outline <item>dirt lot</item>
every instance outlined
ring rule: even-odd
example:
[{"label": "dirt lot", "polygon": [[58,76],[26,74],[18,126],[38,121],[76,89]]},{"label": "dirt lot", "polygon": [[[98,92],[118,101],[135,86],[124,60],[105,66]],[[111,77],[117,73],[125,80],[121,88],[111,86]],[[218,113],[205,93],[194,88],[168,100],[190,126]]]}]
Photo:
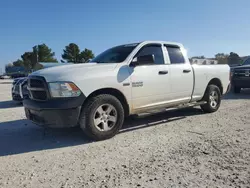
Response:
[{"label": "dirt lot", "polygon": [[109,140],[98,142],[91,142],[84,137],[79,129],[45,130],[25,120],[24,111],[22,105],[12,102],[10,92],[11,85],[0,80],[0,187],[95,187],[150,187],[154,188],[163,187],[250,187],[250,90],[236,96],[232,94],[225,96],[219,111],[212,114],[204,114],[197,108],[178,111],[165,112],[134,120],[130,119],[126,121],[125,125],[120,134]]}]

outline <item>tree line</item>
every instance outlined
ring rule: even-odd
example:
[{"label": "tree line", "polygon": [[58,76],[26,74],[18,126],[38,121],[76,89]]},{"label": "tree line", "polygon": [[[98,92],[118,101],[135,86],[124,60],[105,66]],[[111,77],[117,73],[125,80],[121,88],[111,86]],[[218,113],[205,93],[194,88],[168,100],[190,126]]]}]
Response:
[{"label": "tree line", "polygon": [[[58,63],[58,61],[55,57],[55,52],[45,44],[43,44],[45,43],[34,46],[31,51],[27,52],[24,52],[20,57],[20,58],[13,62],[5,66],[5,71],[8,72],[8,68],[11,67],[22,67],[29,72],[35,70],[41,69],[42,67],[39,63],[39,62],[50,63]],[[70,43],[69,45],[65,46],[65,49],[63,49],[63,53],[61,56],[62,58],[61,63],[85,63],[89,61],[90,59],[94,58],[94,53],[89,49],[85,48],[85,49],[81,51],[78,45],[74,43]]]},{"label": "tree line", "polygon": [[[43,44],[45,43],[34,46],[31,51],[27,52],[24,52],[21,56],[21,58],[5,66],[5,72],[9,72],[7,71],[9,67],[21,67],[25,68],[25,70],[29,72],[40,69],[43,67],[37,62],[52,63],[50,62],[58,63],[58,61],[55,57],[55,52],[45,44]],[[85,48],[85,49],[81,51],[78,45],[74,43],[70,43],[63,49],[63,53],[60,58],[62,58],[61,63],[85,63],[89,61],[90,59],[94,58],[94,53],[89,49]],[[243,60],[237,53],[232,52],[229,54],[221,53],[217,53],[213,59],[217,60],[219,65],[220,64],[230,64],[228,65],[237,64],[241,64]],[[196,56],[191,58],[205,59],[205,56]]]},{"label": "tree line", "polygon": [[[218,62],[218,64],[227,64],[231,65],[238,64],[242,64],[243,60],[238,54],[234,52],[230,52],[230,54],[221,53],[217,53],[213,59],[217,60]],[[201,59],[205,59],[205,56],[194,56],[196,57],[192,57],[191,60],[192,58]]]}]

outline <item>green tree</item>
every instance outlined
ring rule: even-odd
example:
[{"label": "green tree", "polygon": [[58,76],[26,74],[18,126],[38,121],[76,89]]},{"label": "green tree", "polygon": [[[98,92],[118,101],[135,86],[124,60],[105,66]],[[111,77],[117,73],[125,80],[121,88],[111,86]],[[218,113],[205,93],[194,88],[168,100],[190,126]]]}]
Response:
[{"label": "green tree", "polygon": [[22,55],[21,56],[23,62],[23,66],[28,70],[32,69],[31,68],[31,53],[33,52],[26,52]]},{"label": "green tree", "polygon": [[231,52],[229,56],[228,57],[228,64],[232,65],[235,64],[241,64],[242,60],[237,53]]},{"label": "green tree", "polygon": [[80,63],[80,49],[78,45],[74,43],[70,43],[67,47],[66,45],[64,51],[63,49],[62,60],[63,58],[62,62],[78,63]]},{"label": "green tree", "polygon": [[80,58],[79,58],[81,63],[84,63],[89,62],[87,61],[94,58],[94,55],[92,51],[86,48],[80,53]]},{"label": "green tree", "polygon": [[51,51],[53,50],[50,48],[45,44],[41,44],[33,47],[33,52],[35,59],[37,63],[40,62],[58,62],[54,56],[55,56],[55,53]]},{"label": "green tree", "polygon": [[34,68],[37,63],[36,56],[33,52],[25,52],[21,57],[23,61],[23,66],[29,71],[30,71]]},{"label": "green tree", "polygon": [[34,71],[39,70],[45,68],[43,67],[44,66],[38,63],[34,66],[33,70],[36,70]]},{"label": "green tree", "polygon": [[217,53],[215,56],[215,57],[218,62],[218,64],[228,64],[228,55],[223,53]]},{"label": "green tree", "polygon": [[22,65],[29,71],[36,70],[41,68],[42,67],[38,65],[38,62],[57,62],[57,61],[54,57],[55,53],[45,44],[42,44],[34,46],[32,52],[26,52],[22,55],[21,56],[22,60],[21,59],[18,63],[21,63],[21,60],[22,62]]},{"label": "green tree", "polygon": [[15,66],[24,66],[23,61],[19,59],[17,60],[12,63],[14,67]]}]

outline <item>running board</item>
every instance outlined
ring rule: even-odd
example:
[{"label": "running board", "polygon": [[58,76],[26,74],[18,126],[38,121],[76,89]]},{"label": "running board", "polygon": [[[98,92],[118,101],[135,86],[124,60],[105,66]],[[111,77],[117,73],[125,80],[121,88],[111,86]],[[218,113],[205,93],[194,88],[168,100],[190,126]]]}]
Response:
[{"label": "running board", "polygon": [[160,109],[152,110],[146,111],[148,112],[138,114],[138,116],[142,116],[153,113],[157,113],[165,111],[177,110],[180,109],[192,107],[206,104],[208,102],[204,101],[199,101],[201,102],[194,102],[178,105],[178,106]]},{"label": "running board", "polygon": [[176,107],[168,108],[165,109],[167,110],[172,110],[185,108],[197,106],[206,104],[208,102],[204,101],[199,101],[201,102],[194,102],[180,105]]}]

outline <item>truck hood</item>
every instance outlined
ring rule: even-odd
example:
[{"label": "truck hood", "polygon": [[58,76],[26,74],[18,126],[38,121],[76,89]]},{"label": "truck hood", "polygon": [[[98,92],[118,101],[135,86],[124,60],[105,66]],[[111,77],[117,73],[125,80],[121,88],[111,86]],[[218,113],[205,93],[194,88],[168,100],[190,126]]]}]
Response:
[{"label": "truck hood", "polygon": [[232,67],[232,70],[245,69],[250,69],[250,65],[240,65],[242,66]]},{"label": "truck hood", "polygon": [[42,69],[33,73],[29,75],[32,76],[43,76],[46,80],[47,82],[60,81],[65,81],[74,80],[74,77],[84,77],[87,73],[92,72],[94,72],[90,74],[98,74],[99,71],[104,72],[109,71],[114,69],[117,65],[116,63],[109,63],[105,64],[93,63],[86,63],[82,64],[64,65],[58,66]]}]

